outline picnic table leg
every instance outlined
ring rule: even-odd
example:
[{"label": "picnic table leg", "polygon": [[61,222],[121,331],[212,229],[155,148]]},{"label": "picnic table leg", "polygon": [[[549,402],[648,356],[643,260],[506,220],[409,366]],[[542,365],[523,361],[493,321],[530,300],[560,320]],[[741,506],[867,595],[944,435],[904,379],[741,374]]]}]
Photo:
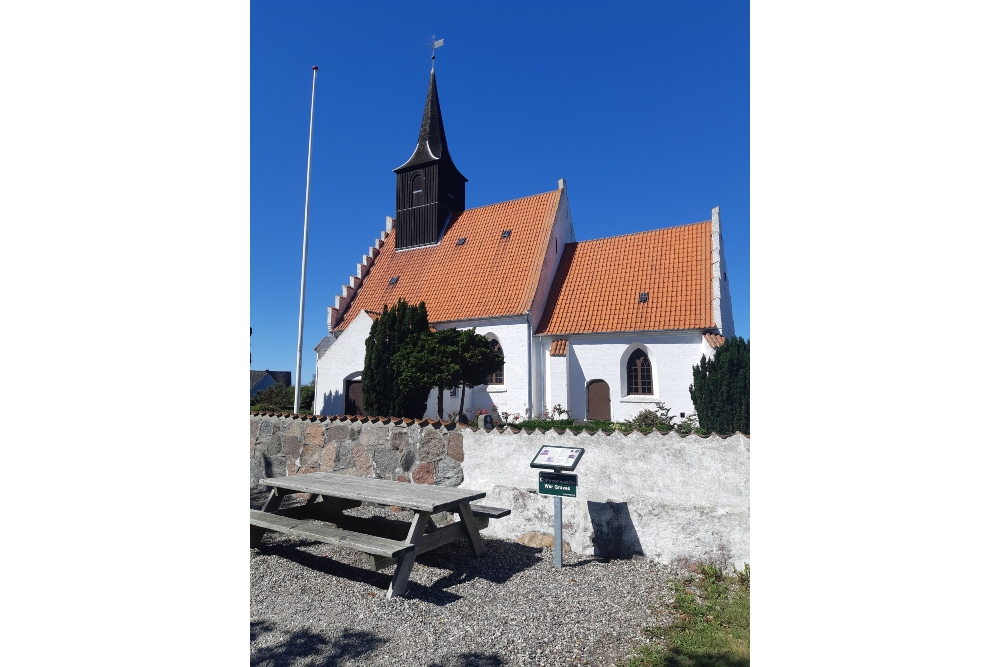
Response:
[{"label": "picnic table leg", "polygon": [[406,540],[407,544],[412,544],[416,546],[401,557],[394,572],[390,586],[387,592],[387,598],[392,598],[404,594],[408,588],[408,579],[416,557],[417,548],[430,518],[430,513],[424,512],[415,512]]},{"label": "picnic table leg", "polygon": [[[278,509],[285,494],[284,490],[272,487],[271,491],[261,510],[265,512],[273,512]],[[250,526],[250,547],[255,548],[259,546],[261,542],[266,529],[254,526]]]},{"label": "picnic table leg", "polygon": [[465,531],[472,545],[474,551],[477,557],[482,557],[485,551],[478,525],[475,520],[469,502],[463,502],[458,505],[458,509],[462,525],[465,527]]}]

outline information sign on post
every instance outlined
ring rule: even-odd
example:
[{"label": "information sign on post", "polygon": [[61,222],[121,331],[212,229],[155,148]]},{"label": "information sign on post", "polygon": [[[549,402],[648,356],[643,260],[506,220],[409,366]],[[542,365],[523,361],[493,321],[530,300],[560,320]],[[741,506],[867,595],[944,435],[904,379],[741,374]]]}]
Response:
[{"label": "information sign on post", "polygon": [[543,446],[538,452],[529,467],[547,469],[557,471],[570,471],[574,470],[585,452],[584,448],[571,448]]},{"label": "information sign on post", "polygon": [[576,497],[577,479],[579,478],[574,474],[565,474],[549,472],[539,472],[539,494],[546,495],[569,497]]},{"label": "information sign on post", "polygon": [[539,494],[553,496],[554,508],[554,565],[558,570],[562,564],[562,497],[576,497],[577,475],[564,473],[574,470],[585,452],[584,448],[574,448],[543,446],[539,450],[529,466],[547,470],[539,472]]}]

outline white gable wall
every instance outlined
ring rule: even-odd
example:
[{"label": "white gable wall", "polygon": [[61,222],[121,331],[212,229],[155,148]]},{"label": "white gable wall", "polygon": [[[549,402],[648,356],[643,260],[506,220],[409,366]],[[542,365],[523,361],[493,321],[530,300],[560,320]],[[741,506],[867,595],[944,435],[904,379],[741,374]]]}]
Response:
[{"label": "white gable wall", "polygon": [[314,413],[328,415],[345,414],[345,380],[359,378],[364,365],[365,343],[374,322],[367,314],[363,313],[357,316],[330,345],[329,337],[317,346],[316,388]]},{"label": "white gable wall", "polygon": [[553,225],[546,252],[540,272],[537,289],[533,296],[530,308],[532,330],[537,329],[544,311],[555,274],[567,243],[575,241],[575,233],[569,205],[567,191],[563,189],[556,212]]},{"label": "white gable wall", "polygon": [[[641,332],[637,334],[585,334],[559,337],[570,340],[566,360],[568,388],[566,394],[568,401],[561,404],[570,410],[571,418],[585,419],[587,407],[587,382],[598,379],[604,380],[610,387],[612,421],[631,419],[643,409],[655,409],[655,402],[663,402],[676,417],[681,411],[690,414],[694,410],[688,389],[692,382],[692,367],[699,362],[702,354],[711,353],[701,332]],[[627,396],[626,361],[636,346],[642,346],[648,355],[653,366],[653,396]],[[546,380],[548,408],[562,401],[556,400],[561,393],[558,384],[562,382],[557,363],[563,359],[549,357],[546,366],[548,373]],[[554,337],[542,337],[546,351]]]},{"label": "white gable wall", "polygon": [[720,208],[715,206],[712,210],[712,261],[713,277],[712,281],[713,291],[713,316],[722,336],[728,338],[735,335],[735,331],[731,301],[721,228]]}]

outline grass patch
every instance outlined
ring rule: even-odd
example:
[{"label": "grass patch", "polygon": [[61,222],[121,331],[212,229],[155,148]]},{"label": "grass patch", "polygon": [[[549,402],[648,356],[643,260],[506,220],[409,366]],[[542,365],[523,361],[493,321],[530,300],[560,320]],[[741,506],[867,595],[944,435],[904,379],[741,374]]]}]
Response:
[{"label": "grass patch", "polygon": [[675,599],[664,607],[673,617],[672,624],[643,629],[645,633],[654,639],[653,643],[641,647],[637,655],[622,663],[620,667],[750,667],[749,565],[745,565],[744,571],[726,574],[713,565],[701,565],[699,575],[674,583]]}]

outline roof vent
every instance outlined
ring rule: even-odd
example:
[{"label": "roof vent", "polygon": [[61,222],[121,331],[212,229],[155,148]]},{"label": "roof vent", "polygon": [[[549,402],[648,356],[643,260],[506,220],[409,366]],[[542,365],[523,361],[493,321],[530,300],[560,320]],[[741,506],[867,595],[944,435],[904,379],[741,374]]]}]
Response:
[{"label": "roof vent", "polygon": [[501,237],[503,239],[505,239],[510,238],[512,231],[511,229],[507,229],[502,232]]},{"label": "roof vent", "polygon": [[399,278],[399,276],[393,276],[389,281],[389,285],[394,285],[398,282]]},{"label": "roof vent", "polygon": [[457,239],[456,246],[460,246],[465,244],[467,239],[466,237],[462,237],[462,238]]},{"label": "roof vent", "polygon": [[640,303],[645,303],[648,301],[648,297],[649,293],[647,292],[640,292],[639,295],[639,299],[638,299]]}]

